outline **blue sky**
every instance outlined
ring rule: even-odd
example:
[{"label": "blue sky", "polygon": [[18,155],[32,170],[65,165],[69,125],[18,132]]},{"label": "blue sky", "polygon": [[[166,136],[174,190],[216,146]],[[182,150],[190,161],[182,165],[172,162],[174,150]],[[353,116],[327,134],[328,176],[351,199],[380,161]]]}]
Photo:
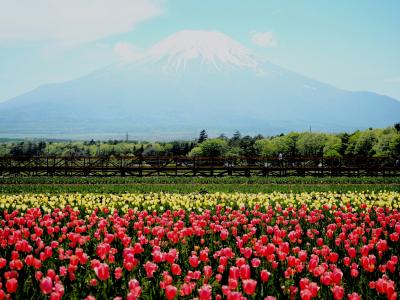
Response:
[{"label": "blue sky", "polygon": [[0,102],[47,83],[69,80],[116,62],[125,55],[131,55],[144,50],[159,40],[177,31],[185,29],[218,30],[222,32],[274,63],[315,79],[349,90],[367,90],[391,96],[400,99],[400,1],[394,0],[377,1],[371,0],[350,1],[346,0],[324,1],[257,0],[252,1],[226,0],[204,0],[200,1],[178,0],[58,0],[56,5],[54,0],[0,0]]}]

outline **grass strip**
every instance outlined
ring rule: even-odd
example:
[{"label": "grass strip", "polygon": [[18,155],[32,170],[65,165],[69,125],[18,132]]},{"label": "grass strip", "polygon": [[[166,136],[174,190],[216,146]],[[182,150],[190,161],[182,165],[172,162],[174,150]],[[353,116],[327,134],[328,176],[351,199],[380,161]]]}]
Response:
[{"label": "grass strip", "polygon": [[380,184],[359,184],[355,185],[323,184],[245,184],[238,185],[234,184],[137,184],[120,185],[106,184],[94,184],[90,185],[84,184],[41,184],[19,185],[0,185],[0,193],[5,194],[34,193],[48,193],[52,194],[65,193],[113,193],[117,194],[129,192],[134,193],[169,192],[170,193],[207,193],[218,192],[233,193],[237,192],[246,193],[251,193],[292,192],[296,193],[303,192],[337,192],[360,191],[370,192],[387,191],[400,191],[400,185]]}]

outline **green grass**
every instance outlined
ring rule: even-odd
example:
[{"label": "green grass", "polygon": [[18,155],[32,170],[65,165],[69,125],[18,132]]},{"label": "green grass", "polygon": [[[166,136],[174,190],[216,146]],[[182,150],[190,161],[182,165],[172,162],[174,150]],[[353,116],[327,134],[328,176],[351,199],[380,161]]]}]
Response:
[{"label": "green grass", "polygon": [[227,177],[179,177],[156,176],[152,177],[14,177],[0,178],[0,185],[5,184],[125,184],[213,184],[258,184],[262,185],[267,184],[329,184],[333,185],[350,184],[380,184],[384,185],[389,184],[400,184],[400,177]]},{"label": "green grass", "polygon": [[124,193],[128,192],[135,193],[166,192],[184,193],[203,192],[221,192],[266,193],[276,191],[282,192],[325,191],[335,191],[339,192],[356,191],[400,191],[400,178],[386,177],[372,177],[356,178],[340,177],[336,178],[328,177],[321,178],[309,177],[266,177],[223,177],[219,178],[207,177],[149,177],[145,178],[129,177],[90,177],[86,178],[80,177],[16,177],[14,178],[0,178],[0,193],[6,194],[25,193],[71,193],[75,192],[84,193]]}]

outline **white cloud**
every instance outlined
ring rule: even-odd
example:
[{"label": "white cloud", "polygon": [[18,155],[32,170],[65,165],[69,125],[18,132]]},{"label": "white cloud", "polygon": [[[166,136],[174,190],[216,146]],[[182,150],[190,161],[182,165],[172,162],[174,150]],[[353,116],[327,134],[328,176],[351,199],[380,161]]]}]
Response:
[{"label": "white cloud", "polygon": [[92,41],[116,34],[131,31],[137,23],[161,14],[160,1],[156,0],[0,0],[0,42],[41,41],[55,41],[61,43],[72,44]]},{"label": "white cloud", "polygon": [[114,49],[114,53],[117,55],[120,60],[125,61],[133,61],[139,59],[142,55],[142,53],[138,51],[137,47],[133,44],[126,42],[120,42],[115,45]]},{"label": "white cloud", "polygon": [[252,32],[251,35],[251,39],[253,43],[259,46],[267,48],[276,47],[277,45],[277,43],[274,36],[272,32],[268,31],[266,32]]},{"label": "white cloud", "polygon": [[385,82],[389,83],[400,84],[400,75],[399,77],[395,77],[387,78],[386,77]]}]

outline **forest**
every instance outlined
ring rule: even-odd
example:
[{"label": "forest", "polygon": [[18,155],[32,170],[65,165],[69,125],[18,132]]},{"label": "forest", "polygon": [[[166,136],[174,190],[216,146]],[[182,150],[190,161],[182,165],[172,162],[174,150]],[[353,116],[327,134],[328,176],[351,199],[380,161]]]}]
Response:
[{"label": "forest", "polygon": [[133,140],[81,141],[35,140],[3,140],[0,146],[0,156],[10,156],[14,157],[25,156],[150,156],[188,156],[217,157],[229,157],[242,156],[246,157],[265,156],[272,157],[281,154],[287,156],[312,156],[335,157],[351,156],[374,157],[400,157],[400,122],[391,127],[380,129],[370,129],[348,133],[293,132],[278,135],[265,137],[261,135],[252,136],[242,135],[238,130],[230,137],[223,134],[217,137],[208,137],[207,132],[202,130],[197,139],[162,142],[150,142]]}]

